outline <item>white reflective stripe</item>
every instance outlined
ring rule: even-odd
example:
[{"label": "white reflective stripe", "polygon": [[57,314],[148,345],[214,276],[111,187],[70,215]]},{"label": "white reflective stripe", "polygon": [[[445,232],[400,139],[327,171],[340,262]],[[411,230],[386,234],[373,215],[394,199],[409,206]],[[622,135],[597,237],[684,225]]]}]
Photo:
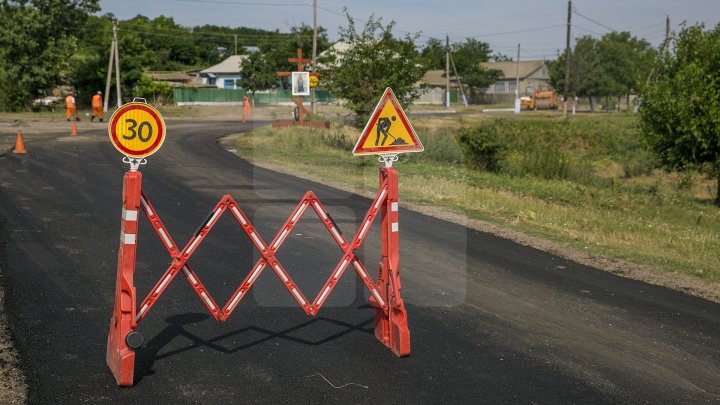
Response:
[{"label": "white reflective stripe", "polygon": [[376,299],[379,305],[384,306],[385,304],[384,300],[381,297],[377,289],[373,289],[372,292],[373,295]]},{"label": "white reflective stripe", "polygon": [[325,299],[331,288],[330,286],[327,286],[320,297],[317,304],[318,307],[322,305]]},{"label": "white reflective stripe", "polygon": [[183,270],[184,273],[189,279],[193,285],[197,285],[197,281],[188,268],[184,266],[182,270]]},{"label": "white reflective stripe", "polygon": [[368,221],[367,219],[366,222],[364,224],[360,234],[358,238],[358,239],[362,239],[364,236],[370,223],[369,219]]},{"label": "white reflective stripe", "polygon": [[292,292],[301,304],[302,305],[306,305],[306,302],[302,297],[297,289],[293,288],[292,291]]},{"label": "white reflective stripe", "polygon": [[146,201],[144,197],[141,197],[141,203],[143,206],[147,214],[152,217],[153,216],[155,216],[154,212],[152,210],[149,205]]},{"label": "white reflective stripe", "polygon": [[202,238],[202,235],[198,235],[193,241],[189,247],[187,251],[188,254],[191,254],[194,250],[195,248]]},{"label": "white reflective stripe", "polygon": [[348,263],[348,259],[344,259],[341,265],[338,269],[333,276],[334,279],[337,279],[342,271],[345,269]]},{"label": "white reflective stripe", "polygon": [[396,212],[398,211],[399,207],[399,206],[398,202],[392,202],[391,205],[391,211]]},{"label": "white reflective stripe", "polygon": [[148,308],[148,304],[144,304],[140,311],[136,316],[136,323],[138,319],[139,320]]},{"label": "white reflective stripe", "polygon": [[361,266],[358,261],[354,261],[353,264],[353,265],[355,268],[360,274],[362,278],[366,278],[368,277],[367,275]]},{"label": "white reflective stripe", "polygon": [[210,228],[222,211],[222,209],[218,209],[211,218],[208,222],[205,227],[208,228]]},{"label": "white reflective stripe", "polygon": [[262,264],[259,264],[254,271],[247,283],[248,285],[252,284],[258,275],[263,266]]},{"label": "white reflective stripe", "polygon": [[264,245],[255,232],[251,233],[251,236],[256,243],[260,248],[261,250],[265,250],[266,249]]},{"label": "white reflective stripe", "polygon": [[125,232],[121,232],[120,241],[124,244],[130,245],[134,245],[136,242],[136,235],[134,234],[126,234]]},{"label": "white reflective stripe", "polygon": [[276,264],[273,266],[276,271],[283,281],[287,283],[289,280],[287,276],[282,270],[278,264]]},{"label": "white reflective stripe", "polygon": [[398,232],[399,226],[400,225],[396,222],[394,222],[391,224],[391,228],[392,232]]},{"label": "white reflective stripe", "polygon": [[201,295],[204,301],[207,303],[211,310],[215,310],[216,308],[215,306],[206,294],[205,292],[201,292]]},{"label": "white reflective stripe", "polygon": [[138,217],[138,211],[136,210],[126,210],[123,206],[123,209],[122,216],[124,220],[129,221],[137,221]]},{"label": "white reflective stripe", "polygon": [[155,291],[155,293],[156,295],[160,293],[164,288],[171,278],[171,274],[168,274],[164,279],[162,282]]},{"label": "white reflective stripe", "polygon": [[168,248],[172,249],[173,248],[173,244],[165,232],[163,228],[159,228],[158,231],[159,232],[161,237]]},{"label": "white reflective stripe", "polygon": [[332,227],[331,230],[332,233],[335,238],[339,244],[343,244],[344,243],[341,236],[338,231],[335,227]]},{"label": "white reflective stripe", "polygon": [[243,226],[246,225],[247,225],[247,223],[245,219],[242,214],[241,214],[237,208],[238,207],[233,206],[231,209],[236,216],[240,221]]},{"label": "white reflective stripe", "polygon": [[383,189],[374,207],[376,209],[378,208],[383,201],[385,196],[387,193],[387,189]]},{"label": "white reflective stripe", "polygon": [[228,310],[232,310],[240,299],[242,295],[242,291],[239,291],[236,295],[234,299],[233,299],[228,307]]},{"label": "white reflective stripe", "polygon": [[307,203],[303,203],[300,208],[295,214],[291,220],[292,223],[296,222],[305,209],[307,205]]},{"label": "white reflective stripe", "polygon": [[282,233],[278,239],[273,246],[274,249],[277,249],[279,246],[281,244],[288,233],[288,229],[284,229]]},{"label": "white reflective stripe", "polygon": [[318,203],[319,202],[314,202],[313,204],[317,210],[320,214],[323,220],[326,220],[327,218],[327,216]]}]

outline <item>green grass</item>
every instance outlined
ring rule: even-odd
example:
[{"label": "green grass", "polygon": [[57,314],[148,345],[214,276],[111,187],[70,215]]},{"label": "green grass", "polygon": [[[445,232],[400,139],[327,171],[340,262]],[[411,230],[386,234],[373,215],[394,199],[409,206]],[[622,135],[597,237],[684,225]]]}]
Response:
[{"label": "green grass", "polygon": [[[720,282],[720,210],[710,203],[714,192],[713,183],[696,174],[667,173],[657,169],[651,154],[646,150],[636,129],[635,117],[628,115],[602,115],[572,118],[567,124],[551,116],[529,115],[529,117],[469,120],[419,120],[414,125],[426,149],[424,153],[403,155],[395,166],[400,174],[401,200],[438,206],[464,213],[468,216],[566,244],[580,250],[649,265],[664,271],[690,275],[709,282]],[[296,172],[303,172],[368,191],[376,190],[378,164],[373,157],[352,157],[351,150],[359,134],[358,130],[341,127],[328,130],[296,129],[279,130],[262,129],[236,139],[238,151],[251,159],[282,165]],[[489,126],[498,133],[505,149],[498,168],[492,173],[470,167],[456,136],[460,129]]]}]

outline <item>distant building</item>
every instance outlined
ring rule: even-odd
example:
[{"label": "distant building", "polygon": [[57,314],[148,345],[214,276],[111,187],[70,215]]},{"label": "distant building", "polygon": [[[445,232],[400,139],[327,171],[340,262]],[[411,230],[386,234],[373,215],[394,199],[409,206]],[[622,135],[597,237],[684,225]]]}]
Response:
[{"label": "distant building", "polygon": [[513,61],[495,62],[487,62],[481,63],[481,66],[486,69],[498,70],[502,72],[502,77],[492,85],[482,90],[483,94],[490,95],[494,102],[498,102],[500,98],[508,98],[511,100],[515,97],[516,83],[516,76],[519,77],[519,96],[531,95],[534,90],[538,90],[551,89],[550,82],[550,78],[546,62],[542,60],[530,60],[517,62]]},{"label": "distant building", "polygon": [[172,71],[149,71],[144,73],[145,76],[156,82],[163,83],[172,88],[181,87],[207,87],[207,85],[199,81],[197,81],[192,72]]},{"label": "distant building", "polygon": [[210,67],[199,72],[199,79],[202,83],[219,88],[230,89],[238,89],[239,87],[235,82],[241,78],[241,71],[240,64],[248,55],[233,55],[218,64]]}]

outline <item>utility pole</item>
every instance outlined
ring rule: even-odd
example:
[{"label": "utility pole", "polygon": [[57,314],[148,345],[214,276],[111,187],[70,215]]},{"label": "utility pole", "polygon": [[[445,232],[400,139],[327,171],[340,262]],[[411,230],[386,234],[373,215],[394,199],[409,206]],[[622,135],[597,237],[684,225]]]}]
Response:
[{"label": "utility pole", "polygon": [[666,17],[665,35],[664,50],[665,53],[668,53],[669,49],[670,35],[670,18],[668,14]]},{"label": "utility pole", "polygon": [[237,45],[237,34],[234,34],[234,46],[235,52],[234,50],[234,55],[237,55],[238,54]]},{"label": "utility pole", "polygon": [[446,106],[449,110],[450,106],[450,54],[449,37],[450,36],[446,35]]},{"label": "utility pole", "polygon": [[565,62],[565,76],[564,85],[563,108],[563,118],[567,120],[567,103],[569,90],[570,70],[570,49],[571,27],[572,1],[568,0],[567,23],[566,43]]},{"label": "utility pole", "polygon": [[[313,37],[312,60],[312,65],[311,72],[316,72],[317,45],[317,0],[313,0]],[[311,111],[314,116],[317,112],[316,87],[311,87]]]},{"label": "utility pole", "polygon": [[[115,39],[117,38],[113,34],[113,38],[111,43],[109,59],[107,75],[106,76],[106,83],[103,104],[103,111],[106,112],[108,111],[108,103],[110,88],[112,77],[112,72],[115,49],[116,43]],[[113,33],[115,33],[115,26],[116,22],[114,20],[113,25]]]},{"label": "utility pole", "polygon": [[517,114],[521,113],[520,112],[519,87],[519,74],[520,52],[520,43],[519,43],[517,48],[516,71],[516,77],[515,100],[515,105],[514,112]]},{"label": "utility pole", "polygon": [[115,44],[115,63],[116,83],[117,105],[117,109],[122,105],[121,96],[120,68],[119,59],[119,50],[118,33],[117,20],[113,27],[113,40]]}]

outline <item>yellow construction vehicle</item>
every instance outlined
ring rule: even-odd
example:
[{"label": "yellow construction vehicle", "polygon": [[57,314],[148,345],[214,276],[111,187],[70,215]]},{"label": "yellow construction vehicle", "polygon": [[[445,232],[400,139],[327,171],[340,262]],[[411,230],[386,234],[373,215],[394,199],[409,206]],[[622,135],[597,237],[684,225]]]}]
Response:
[{"label": "yellow construction vehicle", "polygon": [[535,91],[532,96],[525,96],[520,98],[521,107],[528,110],[549,109],[558,109],[560,104],[556,93],[550,89],[545,91]]}]

